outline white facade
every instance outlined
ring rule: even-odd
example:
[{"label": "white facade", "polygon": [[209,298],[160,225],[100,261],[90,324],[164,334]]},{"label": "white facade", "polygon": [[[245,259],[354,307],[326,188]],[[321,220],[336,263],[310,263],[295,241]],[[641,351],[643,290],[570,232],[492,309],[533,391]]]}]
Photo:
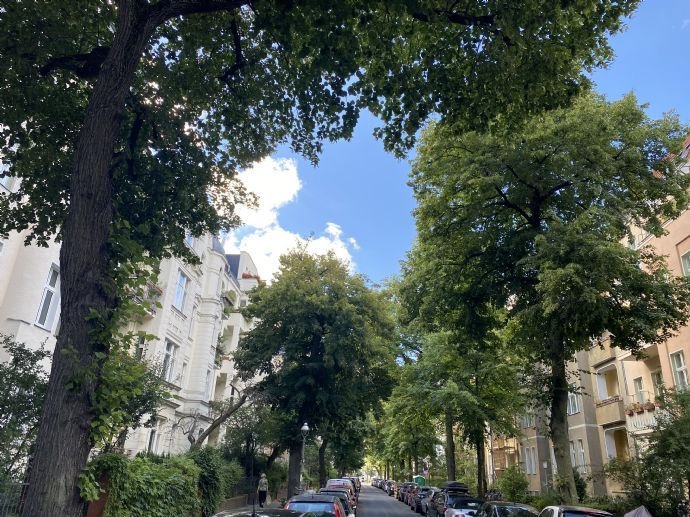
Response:
[{"label": "white facade", "polygon": [[[258,273],[250,256],[244,252],[237,255],[226,255],[220,242],[211,235],[198,238],[190,238],[186,241],[202,261],[199,266],[190,266],[176,259],[166,259],[161,264],[157,287],[151,290],[162,306],[151,311],[143,322],[129,325],[129,330],[141,330],[156,336],[155,340],[141,344],[133,353],[159,365],[172,397],[161,408],[156,426],[131,431],[125,447],[128,454],[149,450],[156,453],[179,453],[189,449],[188,433],[199,435],[212,421],[209,401],[220,401],[231,397],[241,390],[229,354],[236,349],[242,332],[249,330],[250,324],[239,312],[239,308],[247,304],[247,292],[258,285]],[[48,247],[24,246],[25,234],[13,233],[6,239],[0,239],[0,332],[14,337],[30,346],[38,346],[42,343],[53,350],[59,325],[59,245],[53,243]],[[211,445],[222,441],[222,427],[208,438]],[[6,360],[3,349],[0,353],[0,361]],[[7,188],[1,182],[0,189]]]}]

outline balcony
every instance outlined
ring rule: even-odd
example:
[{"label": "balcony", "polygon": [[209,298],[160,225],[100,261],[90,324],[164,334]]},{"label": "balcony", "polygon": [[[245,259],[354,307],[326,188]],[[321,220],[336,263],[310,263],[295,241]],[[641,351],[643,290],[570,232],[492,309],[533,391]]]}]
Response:
[{"label": "balcony", "polygon": [[624,410],[624,404],[622,399],[619,395],[615,395],[605,400],[597,402],[595,410],[596,414],[597,423],[602,426],[618,422],[622,422],[626,421]]},{"label": "balcony", "polygon": [[625,412],[627,419],[627,426],[630,431],[639,433],[649,431],[653,428],[656,423],[656,415],[658,411],[663,411],[653,402],[654,398],[652,393],[646,392],[640,392],[633,395],[626,396]]},{"label": "balcony", "polygon": [[153,282],[148,282],[143,287],[139,287],[137,291],[133,290],[131,291],[132,300],[143,308],[141,316],[145,319],[151,319],[156,315],[158,306],[159,306],[158,300],[162,294],[162,290]]},{"label": "balcony", "polygon": [[611,342],[610,339],[605,339],[607,340],[602,341],[602,346],[597,344],[590,348],[588,355],[589,363],[591,367],[597,366],[605,362],[615,358],[616,355],[614,347],[610,346]]}]

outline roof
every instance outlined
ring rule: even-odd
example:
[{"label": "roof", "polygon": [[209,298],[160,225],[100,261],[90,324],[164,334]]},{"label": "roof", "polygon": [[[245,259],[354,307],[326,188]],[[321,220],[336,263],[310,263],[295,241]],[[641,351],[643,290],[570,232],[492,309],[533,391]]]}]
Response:
[{"label": "roof", "polygon": [[226,254],[225,256],[229,266],[231,274],[236,278],[238,278],[239,270],[240,254]]},{"label": "roof", "polygon": [[338,496],[325,494],[314,493],[310,494],[294,496],[290,499],[289,499],[288,503],[293,502],[332,502],[340,499]]},{"label": "roof", "polygon": [[604,510],[578,506],[560,505],[562,506],[557,506],[561,511],[566,512],[574,512],[592,514],[600,515],[605,516],[612,516],[612,514]]}]

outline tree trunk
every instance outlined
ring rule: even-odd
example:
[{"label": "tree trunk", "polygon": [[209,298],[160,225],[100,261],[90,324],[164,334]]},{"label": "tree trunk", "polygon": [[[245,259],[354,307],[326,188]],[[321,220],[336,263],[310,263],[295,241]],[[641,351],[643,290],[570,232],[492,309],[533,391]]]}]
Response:
[{"label": "tree trunk", "polygon": [[455,480],[456,478],[455,446],[454,439],[454,426],[453,417],[449,410],[445,412],[445,425],[446,445],[445,449],[448,480]]},{"label": "tree trunk", "polygon": [[577,500],[577,495],[569,449],[569,441],[567,415],[568,383],[566,368],[566,361],[562,339],[559,330],[552,330],[550,348],[551,354],[551,404],[550,429],[558,475],[557,489],[565,504],[571,504]]},{"label": "tree trunk", "polygon": [[287,494],[289,498],[297,494],[299,491],[301,464],[301,450],[302,452],[301,444],[293,444],[290,448],[289,455],[288,478],[288,483]]},{"label": "tree trunk", "polygon": [[416,456],[415,455],[414,462],[414,470],[413,474],[415,475],[419,474],[420,471],[419,466],[419,458]]},{"label": "tree trunk", "polygon": [[479,498],[484,498],[487,487],[486,467],[485,448],[485,442],[483,434],[478,434],[475,440],[477,463],[477,490]]},{"label": "tree trunk", "polygon": [[270,454],[267,459],[266,466],[267,470],[271,468],[275,461],[280,455],[284,449],[280,446],[275,446],[272,450]]},{"label": "tree trunk", "polygon": [[[196,438],[191,444],[191,449],[194,450],[200,448],[206,438],[216,429],[238,410],[239,410],[246,401],[248,397],[246,390],[245,390],[235,403],[222,412],[216,419],[214,419],[207,429]],[[192,434],[190,433],[190,438],[193,438]]]},{"label": "tree trunk", "polygon": [[109,346],[112,314],[116,306],[116,293],[112,284],[110,236],[113,210],[110,170],[114,148],[121,125],[122,112],[137,63],[154,28],[134,3],[119,2],[117,26],[112,45],[94,86],[75,150],[70,181],[70,205],[63,229],[60,256],[61,296],[61,327],[54,353],[45,406],[38,434],[34,468],[30,477],[24,516],[60,515],[66,517],[81,516],[85,510],[78,488],[78,478],[86,463],[91,448],[90,433],[93,417],[92,404]]},{"label": "tree trunk", "polygon": [[326,486],[327,476],[325,456],[328,443],[328,439],[324,438],[319,448],[319,486],[322,487]]}]

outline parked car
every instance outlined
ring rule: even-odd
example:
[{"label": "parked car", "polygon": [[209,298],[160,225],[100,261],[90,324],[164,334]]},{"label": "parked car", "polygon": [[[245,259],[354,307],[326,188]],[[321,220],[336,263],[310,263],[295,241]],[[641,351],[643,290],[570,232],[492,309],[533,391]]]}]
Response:
[{"label": "parked car", "polygon": [[321,513],[326,512],[331,513],[336,517],[347,517],[347,516],[338,496],[314,493],[311,493],[292,497],[285,505],[285,509],[289,510],[305,512]]},{"label": "parked car", "polygon": [[384,484],[384,490],[387,494],[387,495],[391,496],[395,495],[396,485],[395,481],[391,480],[387,480]]},{"label": "parked car", "polygon": [[406,497],[407,491],[411,489],[414,486],[416,486],[416,483],[412,482],[404,482],[406,483],[399,484],[398,488],[397,497],[398,500],[404,502],[406,501]]},{"label": "parked car", "polygon": [[539,511],[535,508],[526,504],[498,501],[486,501],[481,507],[475,517],[536,517],[539,515]]},{"label": "parked car", "polygon": [[336,479],[331,479],[327,480],[325,488],[345,488],[350,491],[352,499],[357,500],[357,493],[355,490],[354,483],[349,479],[344,479],[338,478]]},{"label": "parked car", "polygon": [[611,513],[601,510],[584,507],[560,505],[562,506],[547,506],[539,513],[539,517],[607,517],[612,517]]},{"label": "parked car", "polygon": [[319,517],[322,513],[305,512],[307,513],[302,512],[275,508],[257,508],[254,514],[250,511],[224,511],[213,515],[213,517],[252,517],[253,515],[256,517]]},{"label": "parked car", "polygon": [[323,488],[319,490],[319,494],[333,495],[339,497],[345,511],[347,517],[356,517],[356,505],[353,505],[353,501],[350,499],[349,495],[345,490],[337,489],[327,489]]},{"label": "parked car", "polygon": [[350,479],[354,484],[357,494],[359,494],[359,493],[361,489],[361,481],[359,477],[350,477],[347,479]]},{"label": "parked car", "polygon": [[480,499],[470,496],[468,493],[442,489],[428,502],[426,517],[474,517],[484,501]]},{"label": "parked car", "polygon": [[436,487],[432,487],[424,486],[419,488],[414,495],[414,503],[412,507],[413,510],[418,513],[425,514],[426,510],[426,505],[424,501],[426,497],[433,493],[434,490],[438,491],[439,489]]}]

